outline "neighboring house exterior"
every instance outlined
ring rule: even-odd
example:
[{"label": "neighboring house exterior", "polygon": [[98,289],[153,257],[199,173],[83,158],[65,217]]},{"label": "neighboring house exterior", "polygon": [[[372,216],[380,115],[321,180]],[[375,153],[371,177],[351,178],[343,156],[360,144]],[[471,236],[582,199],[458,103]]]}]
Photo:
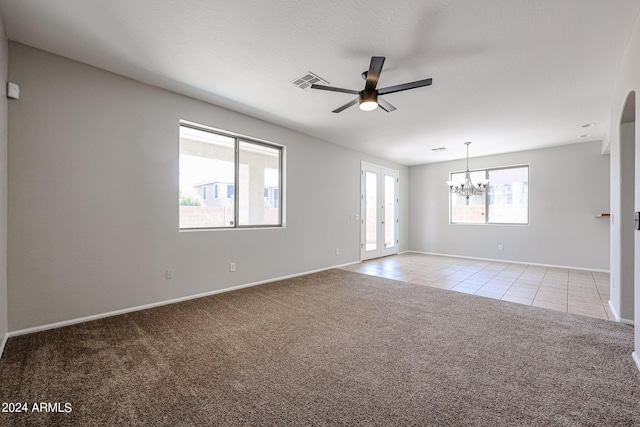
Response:
[{"label": "neighboring house exterior", "polygon": [[[233,200],[235,193],[234,183],[217,181],[209,181],[194,185],[194,188],[206,206],[222,206],[226,207],[232,205]],[[264,193],[265,207],[270,208],[279,208],[279,188],[272,186],[264,186]]]},{"label": "neighboring house exterior", "polygon": [[279,187],[269,187],[265,186],[264,191],[265,207],[270,208],[279,208]]},{"label": "neighboring house exterior", "polygon": [[233,183],[217,181],[209,181],[194,185],[194,188],[206,206],[231,206],[234,196],[234,191],[235,191]]}]

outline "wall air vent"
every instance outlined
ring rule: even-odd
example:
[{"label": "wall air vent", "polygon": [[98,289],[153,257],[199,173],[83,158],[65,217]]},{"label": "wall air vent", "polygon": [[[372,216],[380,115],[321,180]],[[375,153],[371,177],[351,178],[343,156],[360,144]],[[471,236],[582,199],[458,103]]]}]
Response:
[{"label": "wall air vent", "polygon": [[446,147],[437,147],[439,148],[434,148],[430,150],[436,152],[441,151],[445,151],[446,149]]},{"label": "wall air vent", "polygon": [[319,84],[326,85],[330,83],[311,72],[309,72],[291,82],[302,89],[307,89],[313,84]]}]

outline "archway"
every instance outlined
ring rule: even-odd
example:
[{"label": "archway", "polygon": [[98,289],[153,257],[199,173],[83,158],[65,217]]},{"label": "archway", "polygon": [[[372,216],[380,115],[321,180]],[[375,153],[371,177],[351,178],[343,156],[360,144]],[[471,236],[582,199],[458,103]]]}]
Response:
[{"label": "archway", "polygon": [[640,274],[640,263],[636,267],[635,254],[640,254],[640,236],[636,237],[634,212],[640,212],[640,206],[637,206],[636,200],[640,201],[640,197],[636,196],[636,192],[640,190],[640,186],[636,186],[636,170],[640,170],[636,168],[635,123],[635,92],[633,91],[628,94],[622,111],[619,128],[620,149],[619,162],[619,190],[617,220],[614,216],[612,230],[618,237],[616,263],[612,267],[612,276],[610,301],[612,310],[617,319],[625,323],[634,324],[634,287],[636,270]]}]

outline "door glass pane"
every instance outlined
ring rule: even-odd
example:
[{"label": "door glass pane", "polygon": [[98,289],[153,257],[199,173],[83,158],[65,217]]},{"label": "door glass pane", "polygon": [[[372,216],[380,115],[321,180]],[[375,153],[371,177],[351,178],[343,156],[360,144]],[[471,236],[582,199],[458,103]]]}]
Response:
[{"label": "door glass pane", "polygon": [[377,241],[378,210],[377,191],[377,174],[370,172],[366,172],[365,175],[365,247],[366,251],[374,250],[378,248]]},{"label": "door glass pane", "polygon": [[[234,153],[235,139],[213,133],[187,127],[181,125],[180,130],[179,181],[179,225],[181,229],[220,227],[233,227],[234,213],[234,206],[233,197],[220,197],[218,190],[221,185],[231,185],[234,181],[234,166],[235,158]],[[214,190],[211,198],[210,188]]]},{"label": "door glass pane", "polygon": [[280,149],[260,144],[240,140],[239,147],[239,174],[238,193],[239,225],[243,226],[270,225],[280,225],[280,202],[279,198],[280,178]]},{"label": "door glass pane", "polygon": [[385,217],[384,222],[384,248],[391,248],[395,247],[395,225],[396,221],[395,214],[395,204],[396,196],[395,192],[396,184],[395,186],[396,181],[395,177],[386,175],[384,177],[384,196],[385,202],[384,204],[385,208],[384,213]]}]

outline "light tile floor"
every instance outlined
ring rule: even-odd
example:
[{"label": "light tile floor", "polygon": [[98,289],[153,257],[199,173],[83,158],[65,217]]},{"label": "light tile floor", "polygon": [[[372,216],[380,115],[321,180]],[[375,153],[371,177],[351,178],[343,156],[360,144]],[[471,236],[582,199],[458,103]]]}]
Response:
[{"label": "light tile floor", "polygon": [[397,255],[370,260],[348,266],[342,269],[361,273],[404,281],[416,284],[440,288],[550,309],[605,319],[615,320],[608,306],[609,294],[609,273],[519,264],[475,260],[411,253]]}]

